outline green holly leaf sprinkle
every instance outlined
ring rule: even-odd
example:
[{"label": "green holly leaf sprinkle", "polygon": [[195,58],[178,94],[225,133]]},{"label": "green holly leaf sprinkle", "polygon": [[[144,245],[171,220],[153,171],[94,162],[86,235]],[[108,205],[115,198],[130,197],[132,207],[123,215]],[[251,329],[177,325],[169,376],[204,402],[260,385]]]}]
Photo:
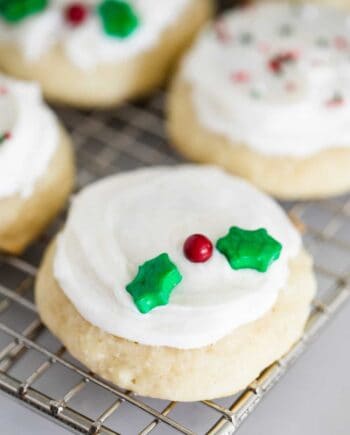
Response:
[{"label": "green holly leaf sprinkle", "polygon": [[172,262],[167,254],[164,253],[146,262],[138,268],[138,272],[133,281],[129,283],[126,287],[127,292],[131,295],[139,311],[144,314],[147,313],[158,306],[167,305],[171,294],[173,290],[181,281],[182,277],[176,265]]},{"label": "green holly leaf sprinkle", "polygon": [[104,0],[98,8],[98,12],[102,20],[105,33],[110,36],[122,39],[130,36],[139,26],[140,22],[138,16],[132,7],[128,2],[121,0]]},{"label": "green holly leaf sprinkle", "polygon": [[4,19],[10,23],[16,23],[30,16],[40,12],[46,8],[48,4],[48,0],[0,0],[0,14]]},{"label": "green holly leaf sprinkle", "polygon": [[216,247],[227,259],[231,267],[236,270],[243,269],[254,269],[260,272],[266,272],[273,262],[279,258],[283,245],[269,235],[266,229],[262,228],[253,231],[247,230],[237,227],[231,227],[227,235],[221,238],[217,242]]}]

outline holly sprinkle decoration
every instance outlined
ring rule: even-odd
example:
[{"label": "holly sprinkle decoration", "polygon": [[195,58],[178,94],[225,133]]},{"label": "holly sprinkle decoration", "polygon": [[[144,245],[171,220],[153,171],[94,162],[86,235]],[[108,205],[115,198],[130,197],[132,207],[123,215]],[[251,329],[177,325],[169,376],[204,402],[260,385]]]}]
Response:
[{"label": "holly sprinkle decoration", "polygon": [[33,15],[42,11],[46,8],[48,4],[48,0],[0,0],[0,14],[4,19],[10,23],[16,23],[31,15]]},{"label": "holly sprinkle decoration", "polygon": [[263,228],[256,230],[245,230],[235,226],[230,228],[228,234],[217,241],[216,247],[227,259],[232,269],[238,270],[241,269],[254,269],[260,272],[266,272],[273,262],[279,258],[282,249],[282,245],[268,234],[267,230]]},{"label": "holly sprinkle decoration", "polygon": [[182,276],[177,267],[170,259],[168,254],[164,253],[140,265],[137,274],[133,281],[126,286],[127,291],[132,297],[136,306],[141,313],[145,314],[158,306],[167,305],[171,294],[173,290],[182,280]]},{"label": "holly sprinkle decoration", "polygon": [[106,34],[112,37],[125,38],[129,36],[139,27],[140,22],[138,16],[130,4],[123,0],[104,0],[98,8],[99,14],[102,20],[104,29]]},{"label": "holly sprinkle decoration", "polygon": [[344,103],[344,99],[342,95],[338,92],[335,92],[333,96],[327,101],[326,102],[326,106],[332,108],[342,106]]},{"label": "holly sprinkle decoration", "polygon": [[231,41],[232,37],[223,19],[222,18],[215,21],[213,27],[216,36],[219,41],[224,44],[228,43]]},{"label": "holly sprinkle decoration", "polygon": [[239,70],[232,73],[231,76],[232,81],[236,83],[248,83],[251,79],[251,77],[248,71],[244,70]]},{"label": "holly sprinkle decoration", "polygon": [[65,18],[68,23],[73,26],[78,26],[82,24],[86,19],[88,15],[88,10],[86,6],[82,3],[80,2],[75,2],[66,7],[65,11],[64,12]]},{"label": "holly sprinkle decoration", "polygon": [[252,43],[254,39],[253,35],[251,33],[247,32],[243,32],[240,36],[239,34],[239,42],[243,45],[248,45]]},{"label": "holly sprinkle decoration", "polygon": [[316,44],[317,46],[323,48],[325,48],[329,46],[329,41],[324,37],[319,37],[318,39],[317,37]]},{"label": "holly sprinkle decoration", "polygon": [[345,37],[341,36],[338,36],[334,38],[334,44],[337,49],[341,51],[347,50],[349,47],[349,43],[347,39]]},{"label": "holly sprinkle decoration", "polygon": [[262,95],[261,96],[261,92],[258,92],[260,91],[254,88],[250,91],[250,94],[251,98],[256,99],[254,100],[258,100],[261,99]]},{"label": "holly sprinkle decoration", "polygon": [[6,132],[1,134],[0,135],[0,145],[7,140],[11,138],[11,134],[10,132]]},{"label": "holly sprinkle decoration", "polygon": [[280,74],[283,72],[284,68],[286,65],[294,62],[297,61],[298,57],[296,53],[292,51],[286,51],[288,52],[280,53],[271,58],[268,63],[269,68],[272,72],[276,74]]},{"label": "holly sprinkle decoration", "polygon": [[293,33],[293,29],[292,26],[286,23],[279,28],[279,34],[284,37],[288,37],[289,36]]},{"label": "holly sprinkle decoration", "polygon": [[184,244],[183,250],[186,257],[189,261],[196,263],[202,263],[207,261],[211,258],[213,251],[213,245],[211,241],[205,236],[201,234],[194,234],[187,238]]}]

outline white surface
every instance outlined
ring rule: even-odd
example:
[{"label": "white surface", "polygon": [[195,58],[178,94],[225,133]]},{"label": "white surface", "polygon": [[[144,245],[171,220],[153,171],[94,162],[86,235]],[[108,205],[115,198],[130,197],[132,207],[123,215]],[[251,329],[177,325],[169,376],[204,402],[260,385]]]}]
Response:
[{"label": "white surface", "polygon": [[14,400],[0,394],[0,417],[2,428],[1,433],[8,435],[20,435],[24,434],[47,435],[66,435],[70,432],[47,420],[18,404],[13,401]]},{"label": "white surface", "polygon": [[[350,303],[338,315],[334,321],[326,327],[322,334],[276,387],[272,390],[239,430],[238,435],[348,435],[350,424],[349,404],[350,400],[350,378],[348,374],[350,363],[350,352],[348,343],[350,342]],[[15,403],[0,393],[0,417],[2,434],[11,435],[33,434],[38,435],[61,435],[68,434],[66,430],[48,421]],[[128,429],[121,430],[122,435],[135,435],[132,426],[122,425]],[[162,425],[162,429],[154,432],[163,435],[176,433],[168,430]]]}]

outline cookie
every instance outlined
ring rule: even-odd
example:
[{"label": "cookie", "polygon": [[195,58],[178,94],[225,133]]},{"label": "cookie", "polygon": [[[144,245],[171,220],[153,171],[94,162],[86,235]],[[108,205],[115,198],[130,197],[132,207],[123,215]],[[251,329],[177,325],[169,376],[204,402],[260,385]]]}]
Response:
[{"label": "cookie", "polygon": [[350,71],[350,41],[348,34],[347,15],[334,8],[312,5],[294,5],[283,3],[263,3],[226,14],[204,30],[185,59],[171,89],[168,104],[168,130],[175,147],[187,157],[196,161],[215,163],[249,180],[272,195],[286,199],[320,198],[345,192],[350,188]]},{"label": "cookie", "polygon": [[43,103],[39,87],[35,84],[15,81],[0,75],[0,216],[0,250],[14,254],[20,254],[30,242],[34,240],[56,215],[64,205],[72,188],[74,176],[74,168],[72,151],[70,139],[64,129],[59,123],[51,110]]},{"label": "cookie", "polygon": [[169,400],[193,401],[230,395],[247,386],[264,368],[283,355],[301,335],[315,290],[312,261],[303,248],[299,234],[277,204],[248,184],[213,167],[184,165],[177,167],[162,167],[138,170],[110,177],[86,188],[74,198],[66,225],[47,251],[39,271],[35,293],[36,302],[42,320],[76,358],[98,374],[121,387],[142,395]]},{"label": "cookie", "polygon": [[84,3],[79,3],[65,0],[35,1],[29,6],[25,0],[6,0],[0,4],[0,68],[10,74],[21,78],[39,81],[47,98],[52,101],[84,108],[95,107],[103,108],[121,103],[131,98],[143,96],[162,84],[175,60],[202,24],[212,14],[212,0],[119,0],[97,0]]}]

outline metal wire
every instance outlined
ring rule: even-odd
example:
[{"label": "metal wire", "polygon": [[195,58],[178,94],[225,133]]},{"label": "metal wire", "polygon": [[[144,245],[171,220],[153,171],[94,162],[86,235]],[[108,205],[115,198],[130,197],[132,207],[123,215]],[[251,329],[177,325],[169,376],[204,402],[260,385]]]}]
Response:
[{"label": "metal wire", "polygon": [[[284,357],[270,366],[241,394],[232,398],[228,407],[214,401],[204,401],[194,406],[187,404],[183,414],[197,412],[197,421],[205,420],[200,429],[175,418],[177,410],[185,405],[174,402],[157,402],[156,406],[148,404],[147,400],[120,389],[86,371],[66,353],[65,349],[58,344],[52,349],[53,337],[48,346],[43,338],[50,335],[37,317],[36,308],[32,301],[32,287],[41,255],[57,225],[52,228],[21,258],[2,255],[0,259],[0,332],[4,340],[0,340],[0,390],[15,397],[20,402],[78,433],[93,434],[113,434],[124,433],[120,426],[122,419],[128,422],[128,433],[150,434],[161,427],[161,433],[180,433],[192,435],[196,433],[217,434],[233,434],[268,392],[288,370],[291,365],[309,345],[313,338],[345,302],[349,298],[350,236],[346,238],[346,229],[350,228],[350,197],[321,202],[297,203],[284,205],[294,218],[300,219],[305,227],[305,244],[315,256],[315,265],[319,281],[322,284],[303,336]],[[83,112],[72,110],[60,110],[60,114],[75,140],[79,170],[78,183],[80,187],[108,174],[145,165],[160,164],[173,164],[182,160],[167,146],[163,120],[163,95],[160,91],[148,103],[130,104],[111,112]],[[65,370],[65,379],[74,375],[74,379],[68,389],[63,392],[55,390],[48,394],[40,384],[46,378],[56,381],[56,387],[62,380],[54,368]],[[17,368],[25,361],[32,361],[33,355],[42,358],[29,373],[24,374]],[[102,398],[109,397],[110,401],[98,413],[91,411],[94,407],[97,389]],[[85,403],[90,403],[90,411],[80,411],[78,404],[83,395]],[[136,427],[136,412],[142,415],[138,419],[144,423]],[[330,251],[332,259],[325,260],[324,250]]]}]

